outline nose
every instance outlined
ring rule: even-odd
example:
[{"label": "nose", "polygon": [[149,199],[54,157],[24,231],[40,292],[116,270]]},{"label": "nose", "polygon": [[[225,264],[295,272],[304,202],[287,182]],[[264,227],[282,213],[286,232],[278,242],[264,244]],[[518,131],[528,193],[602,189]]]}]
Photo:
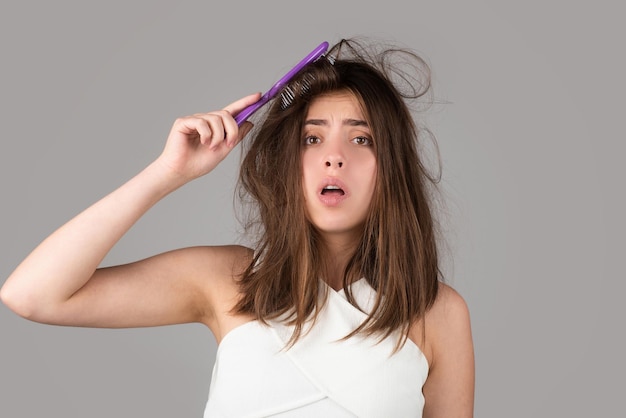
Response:
[{"label": "nose", "polygon": [[345,160],[344,150],[340,140],[330,140],[325,143],[326,146],[324,159],[324,163],[326,167],[342,168],[344,166]]}]

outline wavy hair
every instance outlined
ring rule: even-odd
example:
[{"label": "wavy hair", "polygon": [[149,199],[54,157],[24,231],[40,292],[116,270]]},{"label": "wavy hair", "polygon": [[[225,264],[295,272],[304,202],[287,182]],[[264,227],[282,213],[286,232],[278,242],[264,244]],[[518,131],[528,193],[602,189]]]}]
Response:
[{"label": "wavy hair", "polygon": [[247,226],[260,226],[253,259],[239,281],[241,296],[233,311],[252,315],[262,322],[283,317],[294,327],[290,345],[301,336],[306,322],[316,317],[326,300],[325,285],[320,282],[326,268],[325,248],[318,232],[307,218],[302,187],[301,154],[303,125],[311,102],[320,95],[335,92],[351,92],[360,103],[372,133],[377,164],[376,184],[368,216],[363,226],[362,237],[343,273],[343,285],[348,301],[358,307],[348,285],[363,277],[377,291],[377,298],[368,318],[346,338],[361,332],[386,338],[398,329],[402,332],[398,347],[407,339],[410,325],[423,317],[436,298],[441,275],[439,267],[436,224],[432,211],[431,195],[439,178],[429,172],[418,152],[419,129],[413,119],[407,101],[427,98],[431,90],[429,65],[415,53],[408,49],[370,46],[360,39],[338,41],[329,51],[326,57],[307,66],[288,85],[295,97],[287,106],[276,100],[270,107],[244,152],[238,186],[240,197],[254,202],[255,211]]}]

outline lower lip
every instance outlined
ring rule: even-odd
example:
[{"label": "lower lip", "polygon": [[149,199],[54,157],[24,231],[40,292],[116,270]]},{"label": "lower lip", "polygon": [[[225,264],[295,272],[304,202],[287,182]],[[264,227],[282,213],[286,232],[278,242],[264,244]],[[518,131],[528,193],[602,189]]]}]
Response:
[{"label": "lower lip", "polygon": [[322,203],[327,206],[336,206],[338,205],[347,198],[347,194],[328,194],[324,195],[320,194],[319,198]]}]

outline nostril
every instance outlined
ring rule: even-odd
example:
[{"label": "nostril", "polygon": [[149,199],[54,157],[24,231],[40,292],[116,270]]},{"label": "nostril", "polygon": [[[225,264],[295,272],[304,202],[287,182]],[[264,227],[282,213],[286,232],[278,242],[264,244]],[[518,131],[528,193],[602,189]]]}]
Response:
[{"label": "nostril", "polygon": [[[325,164],[326,167],[330,167],[334,164],[330,161],[326,161]],[[341,168],[343,166],[343,162],[336,162],[337,167]]]}]

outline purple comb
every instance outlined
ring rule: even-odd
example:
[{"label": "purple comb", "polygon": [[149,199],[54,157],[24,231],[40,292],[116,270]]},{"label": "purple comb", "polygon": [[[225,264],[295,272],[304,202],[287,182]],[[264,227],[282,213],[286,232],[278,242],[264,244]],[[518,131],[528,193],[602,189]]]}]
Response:
[{"label": "purple comb", "polygon": [[285,85],[305,66],[321,57],[327,50],[329,46],[328,42],[323,42],[310,53],[294,67],[284,76],[273,85],[258,101],[244,109],[235,116],[235,120],[239,126],[250,117],[255,112],[264,105],[271,99],[276,96]]}]

